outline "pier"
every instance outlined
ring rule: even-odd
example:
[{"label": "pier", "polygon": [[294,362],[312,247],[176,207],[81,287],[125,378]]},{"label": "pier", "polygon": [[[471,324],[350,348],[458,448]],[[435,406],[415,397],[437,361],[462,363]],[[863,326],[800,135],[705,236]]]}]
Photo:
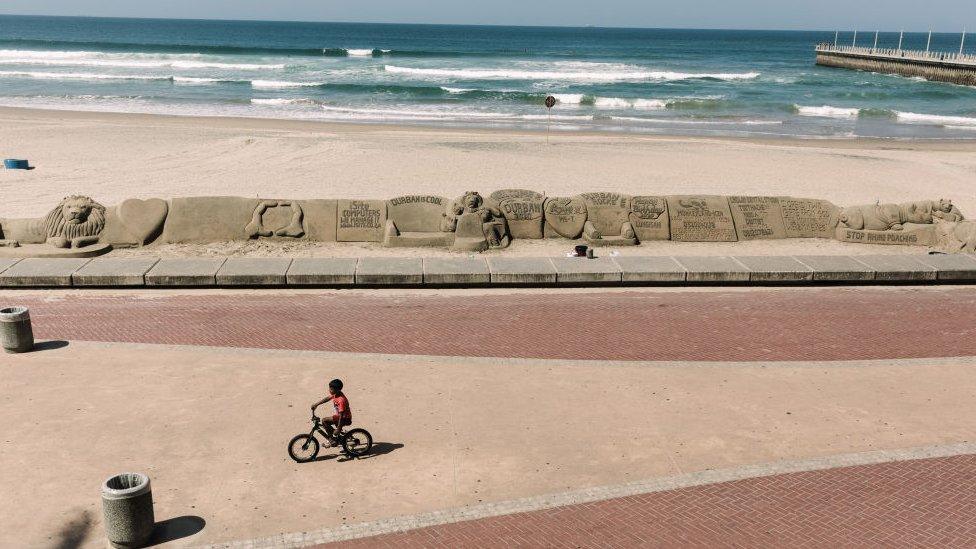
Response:
[{"label": "pier", "polygon": [[816,65],[868,71],[912,77],[920,77],[929,80],[965,85],[976,86],[976,55],[956,53],[895,49],[880,49],[872,47],[848,46],[826,43],[816,45]]}]

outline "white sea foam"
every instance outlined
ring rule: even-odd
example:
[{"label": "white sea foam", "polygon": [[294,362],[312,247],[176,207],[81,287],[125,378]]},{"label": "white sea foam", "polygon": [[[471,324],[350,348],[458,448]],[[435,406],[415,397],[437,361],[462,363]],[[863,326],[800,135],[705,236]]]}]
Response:
[{"label": "white sea foam", "polygon": [[173,81],[173,76],[140,75],[123,75],[88,73],[67,73],[47,72],[25,71],[0,71],[0,77],[28,78],[54,80],[160,80]]},{"label": "white sea foam", "polygon": [[969,117],[953,116],[935,115],[906,112],[896,112],[896,118],[898,122],[920,124],[928,124],[945,126],[966,127],[969,129],[976,127],[976,118]]},{"label": "white sea foam", "polygon": [[278,106],[302,104],[313,104],[316,102],[308,98],[252,98],[250,103],[257,105],[274,106]]},{"label": "white sea foam", "polygon": [[446,119],[455,118],[459,119],[472,118],[509,118],[516,115],[510,113],[487,112],[477,111],[466,111],[450,109],[427,109],[423,108],[413,109],[399,109],[338,107],[323,105],[322,109],[328,112],[390,117]]},{"label": "white sea foam", "polygon": [[635,99],[632,104],[635,109],[654,110],[663,109],[667,107],[670,101],[668,101],[657,99]]},{"label": "white sea foam", "polygon": [[[239,81],[218,78],[196,77],[176,76],[171,77],[176,84],[203,85],[226,82],[237,82]],[[249,81],[241,81],[245,83]]]},{"label": "white sea foam", "polygon": [[608,97],[598,97],[594,99],[594,106],[599,109],[623,109],[658,110],[668,107],[669,101],[658,99],[631,99]]},{"label": "white sea foam", "polygon": [[585,94],[551,94],[560,104],[573,105],[577,105],[581,104],[585,97]]},{"label": "white sea foam", "polygon": [[592,121],[594,116],[588,115],[553,115],[550,117],[544,114],[542,115],[522,115],[517,118],[522,120],[533,121],[545,121],[549,120],[558,121]]},{"label": "white sea foam", "polygon": [[372,56],[374,51],[373,49],[346,49],[347,55],[350,56],[359,57]]},{"label": "white sea foam", "polygon": [[646,124],[680,125],[703,126],[750,126],[781,125],[783,121],[771,120],[725,120],[703,119],[663,118],[630,117],[624,116],[612,116],[611,119],[617,121],[638,122]]},{"label": "white sea foam", "polygon": [[794,107],[797,113],[802,116],[821,117],[844,119],[850,119],[857,118],[860,112],[859,108],[847,108],[835,107],[827,105],[821,106],[805,106],[795,105]]},{"label": "white sea foam", "polygon": [[630,108],[632,105],[631,101],[619,98],[596,97],[594,101],[594,105],[596,108],[615,109],[623,109]]},{"label": "white sea foam", "polygon": [[305,82],[285,81],[253,80],[251,83],[252,87],[258,89],[274,89],[295,88],[320,86],[324,83],[318,82]]},{"label": "white sea foam", "polygon": [[401,74],[419,77],[454,78],[473,80],[540,80],[609,82],[620,81],[668,81],[705,78],[727,80],[753,79],[759,76],[758,72],[742,73],[684,73],[665,71],[650,71],[637,69],[624,71],[603,71],[599,70],[577,71],[529,70],[497,69],[449,69],[404,67],[392,65],[385,65],[385,71],[395,74]]},{"label": "white sea foam", "polygon": [[203,69],[210,68],[228,70],[273,70],[285,68],[285,64],[230,63],[201,59],[198,54],[182,55],[123,54],[114,54],[98,52],[37,51],[23,50],[0,50],[0,64],[24,64],[54,66],[80,66],[103,67]]},{"label": "white sea foam", "polygon": [[452,94],[461,94],[471,92],[476,90],[468,88],[458,88],[441,86],[441,89],[446,92]]}]

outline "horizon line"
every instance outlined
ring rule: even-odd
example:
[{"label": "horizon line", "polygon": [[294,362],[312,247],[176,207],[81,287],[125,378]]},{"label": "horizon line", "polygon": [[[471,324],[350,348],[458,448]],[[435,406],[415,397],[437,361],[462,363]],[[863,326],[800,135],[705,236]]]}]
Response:
[{"label": "horizon line", "polygon": [[676,30],[766,32],[800,32],[823,33],[834,32],[845,33],[862,32],[897,33],[901,32],[910,33],[956,34],[961,35],[975,33],[965,29],[957,31],[937,31],[933,29],[917,30],[900,29],[896,30],[844,29],[757,28],[711,27],[644,27],[585,25],[558,25],[479,23],[403,23],[372,21],[289,20],[249,18],[239,19],[180,17],[137,17],[115,16],[61,15],[10,13],[0,13],[0,17],[22,17],[125,20],[146,21],[202,21],[206,22],[255,23],[343,24],[354,25],[429,26],[454,27],[494,27],[592,29],[621,30]]}]

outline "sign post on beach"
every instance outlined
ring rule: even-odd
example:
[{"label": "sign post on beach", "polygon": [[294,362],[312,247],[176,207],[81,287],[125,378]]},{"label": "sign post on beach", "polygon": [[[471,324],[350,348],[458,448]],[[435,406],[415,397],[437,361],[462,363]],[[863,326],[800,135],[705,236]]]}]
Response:
[{"label": "sign post on beach", "polygon": [[547,145],[549,142],[549,136],[551,124],[551,110],[556,103],[556,99],[553,95],[548,95],[545,100],[545,105],[547,109],[548,116],[547,121]]}]

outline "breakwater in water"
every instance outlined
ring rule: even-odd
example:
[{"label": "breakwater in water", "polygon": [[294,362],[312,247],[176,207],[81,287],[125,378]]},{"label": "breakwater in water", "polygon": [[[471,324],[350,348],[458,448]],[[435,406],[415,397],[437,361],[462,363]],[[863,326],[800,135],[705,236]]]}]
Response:
[{"label": "breakwater in water", "polygon": [[816,61],[818,65],[900,75],[910,77],[919,77],[934,81],[946,82],[963,85],[976,86],[976,55],[970,55],[951,53],[894,49],[880,49],[852,46],[837,46],[830,44],[821,44],[816,47]]}]

